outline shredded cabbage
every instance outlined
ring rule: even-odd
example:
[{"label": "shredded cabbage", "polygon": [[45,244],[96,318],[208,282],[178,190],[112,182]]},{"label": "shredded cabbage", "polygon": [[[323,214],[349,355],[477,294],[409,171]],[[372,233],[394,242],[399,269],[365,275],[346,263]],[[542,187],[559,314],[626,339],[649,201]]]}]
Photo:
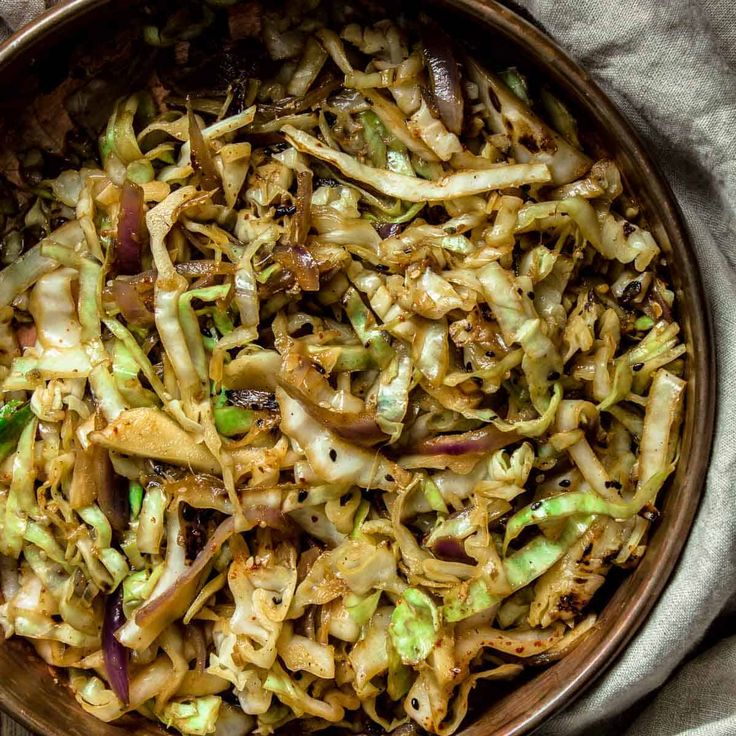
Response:
[{"label": "shredded cabbage", "polygon": [[179,74],[175,91],[153,73],[154,87],[115,100],[99,140],[99,160],[25,183],[16,213],[4,212],[7,235],[0,281],[0,625],[4,636],[26,637],[48,663],[67,675],[80,707],[106,722],[133,713],[188,735],[269,736],[278,730],[368,732],[419,729],[448,736],[463,726],[476,683],[508,678],[565,654],[595,625],[598,592],[612,567],[631,567],[646,551],[648,528],[678,458],[688,361],[667,264],[612,159],[591,160],[580,144],[590,138],[551,89],[530,87],[515,66],[494,74],[446,43],[431,22],[374,18],[375,3],[350,7],[350,25],[332,27],[347,11],[331,0],[287,4],[284,12],[214,0],[144,30],[145,41],[175,55],[180,72],[221,46],[231,68],[233,41],[264,50],[271,61],[240,69],[227,90],[189,89],[189,74]]}]

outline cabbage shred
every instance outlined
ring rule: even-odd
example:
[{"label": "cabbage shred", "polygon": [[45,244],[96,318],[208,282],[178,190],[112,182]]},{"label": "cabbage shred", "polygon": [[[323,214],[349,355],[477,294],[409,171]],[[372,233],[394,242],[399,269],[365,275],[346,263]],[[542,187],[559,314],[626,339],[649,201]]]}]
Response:
[{"label": "cabbage shred", "polygon": [[[296,720],[307,730],[373,724],[389,732],[405,724],[444,736],[460,728],[476,683],[514,677],[529,664],[561,658],[595,622],[594,597],[611,566],[631,567],[642,555],[660,491],[676,465],[687,368],[666,267],[610,159],[590,160],[569,109],[546,88],[539,93],[516,67],[493,74],[471,58],[443,75],[452,52],[435,53],[411,23],[348,15],[319,3],[265,15],[257,3],[212,3],[186,29],[177,21],[145,28],[145,40],[186,65],[187,54],[226,12],[231,33],[263,50],[273,71],[216,95],[179,98],[172,90],[140,91],[117,102],[100,137],[97,163],[41,180],[26,192],[28,226],[44,222],[43,238],[0,272],[0,625],[6,636],[26,637],[46,663],[65,669],[79,705],[105,722],[134,711],[187,734],[268,734]],[[114,672],[101,638],[102,617],[114,591],[127,670]],[[458,89],[435,88],[435,79],[455,80]],[[52,211],[67,221],[51,228]]]}]

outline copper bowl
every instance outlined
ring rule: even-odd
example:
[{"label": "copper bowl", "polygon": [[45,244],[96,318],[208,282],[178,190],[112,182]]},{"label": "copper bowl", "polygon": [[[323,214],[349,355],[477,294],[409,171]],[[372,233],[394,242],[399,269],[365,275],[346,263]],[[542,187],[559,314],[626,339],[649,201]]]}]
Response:
[{"label": "copper bowl", "polygon": [[[481,56],[507,58],[552,84],[571,105],[587,129],[594,131],[594,145],[614,158],[623,172],[628,191],[635,196],[653,233],[667,255],[679,303],[679,317],[689,349],[688,371],[689,377],[681,460],[664,496],[662,516],[651,537],[648,551],[637,568],[616,587],[610,585],[597,626],[569,655],[496,699],[483,699],[492,705],[477,708],[461,736],[517,736],[528,733],[573,701],[609,666],[642,624],[666,584],[679,557],[696,513],[709,460],[714,421],[715,367],[708,307],[695,257],[679,208],[669,187],[629,124],[590,77],[542,31],[496,0],[432,0],[421,5]],[[0,46],[0,120],[11,120],[19,111],[63,81],[70,50],[88,44],[90,38],[113,38],[121,27],[133,27],[141,22],[142,3],[117,0],[71,0],[50,11]],[[23,641],[12,640],[0,646],[0,707],[34,732],[48,736],[85,733],[91,736],[164,733],[163,728],[134,716],[108,725],[86,714],[52,672]]]}]

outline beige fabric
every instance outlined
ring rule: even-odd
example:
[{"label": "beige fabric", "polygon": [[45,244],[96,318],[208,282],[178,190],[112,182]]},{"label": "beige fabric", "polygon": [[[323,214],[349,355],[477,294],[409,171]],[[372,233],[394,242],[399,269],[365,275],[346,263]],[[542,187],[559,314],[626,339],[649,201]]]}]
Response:
[{"label": "beige fabric", "polygon": [[45,7],[44,0],[2,0],[0,3],[0,14],[2,17],[4,27],[0,31],[3,38],[10,30],[15,30],[27,23],[43,11]]},{"label": "beige fabric", "polygon": [[[710,297],[721,375],[717,438],[704,501],[684,555],[672,581],[642,631],[599,683],[582,699],[539,731],[540,736],[736,736],[736,640],[733,619],[736,573],[736,396],[731,388],[736,371],[736,93],[736,2],[729,0],[521,0],[524,7],[586,67],[630,119],[661,164],[683,208],[695,242]],[[43,8],[42,0],[0,0],[0,14],[13,28]],[[695,649],[713,622],[725,613],[731,599],[731,617],[720,622],[724,637],[672,675],[675,670]],[[24,732],[3,719],[2,736],[22,736]]]},{"label": "beige fabric", "polygon": [[29,732],[6,716],[2,715],[0,718],[0,736],[29,736]]}]

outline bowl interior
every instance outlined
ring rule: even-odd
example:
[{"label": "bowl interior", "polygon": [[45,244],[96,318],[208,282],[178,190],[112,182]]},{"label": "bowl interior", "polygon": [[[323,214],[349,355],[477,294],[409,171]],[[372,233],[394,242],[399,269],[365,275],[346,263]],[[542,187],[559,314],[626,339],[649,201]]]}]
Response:
[{"label": "bowl interior", "polygon": [[[461,48],[472,48],[475,55],[493,66],[494,60],[507,61],[553,84],[575,111],[595,153],[605,151],[615,159],[648,224],[668,257],[679,302],[679,316],[689,348],[689,379],[680,464],[664,496],[661,521],[655,526],[644,560],[617,587],[607,584],[599,599],[603,608],[597,625],[574,651],[505,694],[488,689],[483,701],[492,705],[477,707],[462,736],[525,734],[572,700],[603,671],[640,626],[664,586],[678,558],[696,512],[709,457],[714,405],[714,365],[707,308],[695,259],[673,195],[626,122],[590,78],[542,32],[494,0],[432,0],[421,5],[443,23]],[[7,171],[7,154],[18,142],[18,121],[31,110],[40,128],[33,133],[52,153],[59,144],[50,121],[58,111],[59,98],[80,85],[68,80],[70,65],[86,78],[86,93],[80,96],[90,135],[105,122],[114,99],[144,81],[150,59],[145,53],[132,65],[140,40],[146,5],[112,0],[71,0],[4,45],[0,51],[0,129],[6,144],[0,163]],[[23,642],[11,641],[0,647],[0,706],[33,730],[48,736],[85,732],[91,736],[162,733],[162,729],[140,718],[105,724],[84,713],[48,667],[39,660]],[[115,39],[113,57],[102,63],[91,50],[90,39]],[[157,13],[167,3],[156,3]],[[407,2],[407,13],[417,11]]]}]

